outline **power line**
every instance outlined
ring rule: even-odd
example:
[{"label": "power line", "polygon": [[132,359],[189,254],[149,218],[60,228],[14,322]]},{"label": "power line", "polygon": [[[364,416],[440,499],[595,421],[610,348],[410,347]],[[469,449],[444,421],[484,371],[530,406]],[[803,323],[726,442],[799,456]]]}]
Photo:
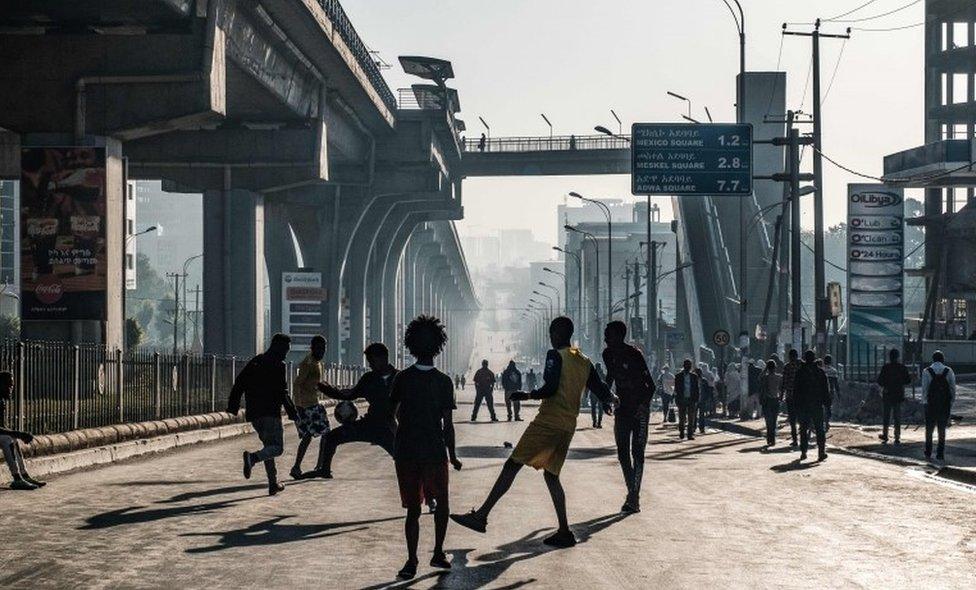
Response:
[{"label": "power line", "polygon": [[[769,100],[764,115],[764,119],[770,115],[770,112],[776,93],[778,86],[779,79],[778,75],[775,79],[773,89],[770,93]],[[779,72],[780,69],[785,39],[785,35],[781,35],[781,40],[779,48],[776,66],[773,72]]]},{"label": "power line", "polygon": [[838,19],[830,19],[834,22],[845,23],[852,23],[863,22],[885,17],[902,11],[920,3],[923,0],[913,0],[907,4],[891,10],[878,14],[866,17],[842,20]]},{"label": "power line", "polygon": [[834,84],[844,53],[847,43],[847,39],[844,40],[839,51],[838,57],[836,62],[827,88],[821,100],[821,108],[826,101]]},{"label": "power line", "polygon": [[969,162],[957,168],[934,174],[916,176],[903,179],[888,179],[863,173],[852,169],[837,162],[822,152],[819,152],[823,158],[835,166],[851,174],[864,178],[881,182],[890,183],[904,183],[933,180],[973,167],[976,162]]},{"label": "power line", "polygon": [[868,1],[844,13],[830,18],[824,19],[826,21],[834,21],[841,18],[845,17],[871,5],[879,0],[868,0]]},{"label": "power line", "polygon": [[912,29],[926,25],[925,21],[918,23],[902,26],[883,28],[872,28],[852,27],[851,30],[861,32],[887,32],[900,31],[910,29]]}]

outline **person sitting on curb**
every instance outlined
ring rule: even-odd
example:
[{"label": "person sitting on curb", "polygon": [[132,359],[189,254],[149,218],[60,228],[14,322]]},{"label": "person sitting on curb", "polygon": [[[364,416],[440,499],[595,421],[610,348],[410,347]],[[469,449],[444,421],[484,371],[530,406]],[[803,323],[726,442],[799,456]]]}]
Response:
[{"label": "person sitting on curb", "polygon": [[11,489],[18,490],[35,490],[47,484],[32,478],[27,472],[22,453],[19,443],[30,444],[33,440],[33,435],[29,433],[6,428],[6,406],[12,396],[14,385],[13,375],[8,371],[2,371],[0,375],[0,449],[11,473],[12,477]]}]

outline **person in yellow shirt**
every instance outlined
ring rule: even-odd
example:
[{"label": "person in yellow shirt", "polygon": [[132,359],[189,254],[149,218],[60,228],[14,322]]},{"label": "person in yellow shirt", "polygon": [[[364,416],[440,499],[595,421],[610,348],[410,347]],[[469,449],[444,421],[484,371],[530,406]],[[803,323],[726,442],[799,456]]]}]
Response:
[{"label": "person in yellow shirt", "polygon": [[329,432],[330,426],[326,409],[319,401],[318,393],[324,389],[322,361],[326,350],[326,341],[320,334],[311,339],[309,354],[300,363],[297,376],[294,381],[293,400],[296,406],[298,417],[295,423],[300,439],[295,462],[289,474],[295,479],[303,479],[301,464],[313,438],[322,437],[320,444],[320,455],[325,439],[324,434]]},{"label": "person in yellow shirt", "polygon": [[612,413],[614,396],[599,377],[591,361],[570,344],[575,326],[568,317],[557,317],[551,323],[549,329],[550,340],[553,347],[547,354],[542,387],[530,392],[513,392],[511,400],[542,399],[537,414],[523,434],[510,457],[506,462],[491,491],[481,507],[466,514],[452,514],[451,518],[460,525],[478,532],[485,532],[490,511],[508,490],[522,467],[528,465],[542,471],[558,518],[558,530],[544,540],[544,544],[556,547],[571,547],[577,542],[569,527],[566,512],[565,495],[559,476],[576,428],[582,394],[587,388],[597,396],[608,414]]}]

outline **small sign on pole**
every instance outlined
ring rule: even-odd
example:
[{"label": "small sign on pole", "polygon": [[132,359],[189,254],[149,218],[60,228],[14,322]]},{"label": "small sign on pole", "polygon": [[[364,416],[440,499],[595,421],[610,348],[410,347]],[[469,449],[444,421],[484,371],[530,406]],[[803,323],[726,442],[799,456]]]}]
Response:
[{"label": "small sign on pole", "polygon": [[719,329],[713,333],[713,337],[712,340],[715,345],[721,347],[725,347],[729,345],[731,341],[731,336],[729,332],[723,329]]}]

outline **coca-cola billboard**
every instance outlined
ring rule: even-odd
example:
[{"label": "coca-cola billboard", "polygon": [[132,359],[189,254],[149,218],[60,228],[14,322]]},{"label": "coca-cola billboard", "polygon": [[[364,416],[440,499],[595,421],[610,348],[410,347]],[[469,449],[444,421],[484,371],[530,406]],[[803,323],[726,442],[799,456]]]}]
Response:
[{"label": "coca-cola billboard", "polygon": [[21,150],[22,173],[21,178],[21,251],[22,317],[26,320],[104,320],[106,316],[107,273],[106,268],[106,155],[104,147],[26,147]]}]

